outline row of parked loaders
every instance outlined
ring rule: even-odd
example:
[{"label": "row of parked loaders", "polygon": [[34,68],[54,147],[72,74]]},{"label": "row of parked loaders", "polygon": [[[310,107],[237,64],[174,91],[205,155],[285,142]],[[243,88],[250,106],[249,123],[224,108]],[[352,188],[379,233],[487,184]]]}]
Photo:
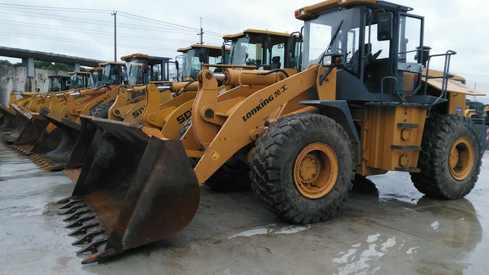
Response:
[{"label": "row of parked loaders", "polygon": [[[470,192],[477,181],[486,144],[487,106],[466,99],[483,94],[466,87],[464,78],[450,73],[450,62],[455,53],[433,54],[424,44],[424,18],[411,13],[412,8],[377,0],[329,0],[296,11],[295,17],[305,23],[301,31],[291,34],[250,29],[241,33],[224,36],[223,46],[196,45],[178,50],[182,53],[178,80],[169,80],[167,65],[155,69],[156,64],[169,64],[169,60],[138,54],[123,57],[124,63],[105,63],[97,71],[97,86],[45,94],[28,94],[11,100],[9,106],[2,109],[3,140],[29,156],[43,168],[52,171],[63,170],[76,183],[72,196],[61,201],[61,212],[77,240],[84,263],[101,262],[125,251],[164,239],[172,238],[190,223],[199,205],[200,187],[204,185],[221,192],[250,188],[284,221],[295,224],[311,224],[331,219],[340,213],[353,185],[365,184],[365,177],[395,171],[409,173],[416,188],[428,197],[440,199],[460,199]],[[445,65],[442,71],[430,69],[430,61],[441,58]]]}]

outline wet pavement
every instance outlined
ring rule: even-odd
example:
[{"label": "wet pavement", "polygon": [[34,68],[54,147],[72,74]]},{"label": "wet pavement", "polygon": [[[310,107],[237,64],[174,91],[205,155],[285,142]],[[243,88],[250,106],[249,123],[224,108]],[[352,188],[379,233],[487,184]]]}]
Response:
[{"label": "wet pavement", "polygon": [[29,274],[386,274],[487,274],[489,267],[489,237],[483,232],[489,228],[489,154],[485,155],[485,162],[479,182],[473,192],[465,200],[445,202],[426,199],[415,190],[406,174],[396,173],[371,178],[375,183],[378,191],[365,194],[353,193],[343,216],[332,221],[310,226],[292,226],[281,223],[251,193],[217,194],[204,190],[199,211],[191,225],[177,238],[132,251],[114,261],[105,264],[82,266],[75,252],[79,249],[70,245],[76,240],[68,236],[65,224],[56,213],[55,201],[70,195],[73,185],[62,173],[49,173],[41,171],[27,158],[0,144],[0,275]]}]

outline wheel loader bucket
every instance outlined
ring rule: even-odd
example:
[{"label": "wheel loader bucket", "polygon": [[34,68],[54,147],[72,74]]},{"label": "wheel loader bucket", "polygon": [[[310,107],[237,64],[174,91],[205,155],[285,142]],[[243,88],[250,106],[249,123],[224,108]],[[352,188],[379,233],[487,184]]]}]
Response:
[{"label": "wheel loader bucket", "polygon": [[[66,169],[74,169],[81,168],[84,160],[91,145],[94,139],[100,140],[102,131],[97,131],[97,124],[93,123],[90,117],[81,116],[81,123],[80,132],[78,138],[76,142],[66,165]],[[97,138],[95,137],[97,134]]]},{"label": "wheel loader bucket", "polygon": [[[64,169],[69,159],[80,131],[80,126],[72,121],[66,119],[62,121],[60,121],[47,115],[45,117],[48,121],[56,126],[58,132],[57,134],[59,137],[56,144],[52,144],[52,141],[47,138],[43,142],[39,143],[33,151],[34,155],[32,157],[33,161],[42,168],[49,171],[59,171]],[[51,148],[55,146],[53,150],[44,150],[48,147]],[[41,147],[43,152],[40,151]]]},{"label": "wheel loader bucket", "polygon": [[80,239],[72,244],[82,246],[79,255],[84,256],[83,264],[103,261],[130,249],[173,237],[190,223],[198,207],[200,198],[199,186],[190,162],[180,141],[162,140],[144,135],[138,127],[130,127],[121,123],[94,121],[103,131],[103,135],[98,136],[99,140],[94,140],[85,160],[81,174],[76,184],[72,197],[63,201],[62,214],[69,215],[65,220],[74,231],[70,235]]},{"label": "wheel loader bucket", "polygon": [[10,111],[3,106],[0,105],[0,129],[3,131],[5,131],[14,127],[14,124],[15,114]]},{"label": "wheel loader bucket", "polygon": [[18,119],[18,121],[25,121],[22,127],[17,127],[11,131],[9,137],[5,142],[13,144],[23,153],[28,154],[29,148],[33,148],[34,144],[39,140],[46,128],[49,123],[47,119],[42,116],[38,114],[32,114],[24,111],[14,106],[16,111],[17,115],[23,117]]},{"label": "wheel loader bucket", "polygon": [[97,125],[93,123],[90,117],[81,116],[81,128],[79,136],[76,142],[69,158],[68,162],[65,166],[64,173],[67,177],[71,179],[73,183],[77,182],[81,172],[81,168],[89,150],[93,140],[100,140],[102,135],[103,131],[98,129]]},{"label": "wheel loader bucket", "polygon": [[14,143],[19,136],[29,123],[32,118],[32,114],[25,112],[16,106],[14,104],[13,107],[15,111],[15,115],[12,122],[11,127],[4,129],[4,132],[2,137],[5,142],[9,144],[10,144]]},{"label": "wheel loader bucket", "polygon": [[[52,123],[48,123],[48,125],[41,135],[39,139],[35,142],[33,146],[29,146],[17,145],[17,149],[27,155],[35,155],[39,156],[40,155],[45,154],[55,149],[59,144],[62,138],[62,130],[58,128]],[[44,116],[42,118],[47,120]]]}]

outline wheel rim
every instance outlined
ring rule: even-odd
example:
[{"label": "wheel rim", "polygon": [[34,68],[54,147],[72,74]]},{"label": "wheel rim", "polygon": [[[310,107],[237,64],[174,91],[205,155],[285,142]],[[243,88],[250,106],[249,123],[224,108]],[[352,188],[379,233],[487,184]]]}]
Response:
[{"label": "wheel rim", "polygon": [[331,191],[335,185],[338,177],[339,171],[338,159],[334,150],[328,145],[320,143],[315,143],[307,146],[299,153],[296,159],[294,167],[294,182],[298,191],[305,197],[311,199],[318,199],[323,197]]},{"label": "wheel rim", "polygon": [[461,137],[455,141],[450,150],[449,163],[450,173],[456,180],[461,181],[465,180],[471,173],[473,169],[475,161],[474,156],[474,152],[472,142],[465,137]]}]

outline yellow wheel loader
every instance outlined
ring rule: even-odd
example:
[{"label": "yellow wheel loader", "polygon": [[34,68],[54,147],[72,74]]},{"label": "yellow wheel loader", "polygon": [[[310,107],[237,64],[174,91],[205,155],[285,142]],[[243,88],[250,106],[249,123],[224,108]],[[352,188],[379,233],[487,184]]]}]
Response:
[{"label": "yellow wheel loader", "polygon": [[[21,93],[21,98],[17,99],[17,94],[13,92],[10,95],[9,101],[6,106],[0,106],[0,110],[2,117],[2,124],[0,124],[0,129],[2,129],[5,134],[5,132],[9,133],[13,130],[18,126],[20,127],[26,122],[18,117],[16,119],[16,113],[12,105],[14,104],[21,108],[28,109],[26,108],[31,108],[35,109],[38,103],[37,102],[42,96],[37,92],[25,92]],[[48,92],[52,92],[59,91],[60,87],[66,87],[68,84],[68,77],[56,75],[56,76],[48,76],[49,83],[49,87]]]},{"label": "yellow wheel loader", "polygon": [[[99,150],[89,152],[86,163],[90,163],[90,169],[83,169],[71,198],[64,200],[64,210],[74,234],[82,237],[74,244],[83,246],[80,253],[86,257],[83,263],[105,260],[126,250],[164,239],[172,238],[191,221],[199,205],[199,189],[229,161],[236,156],[249,164],[251,188],[282,220],[296,224],[309,224],[331,219],[340,214],[356,176],[363,177],[395,171],[410,173],[416,188],[431,198],[460,199],[472,190],[480,173],[482,140],[479,134],[485,126],[465,117],[466,97],[479,94],[449,78],[450,61],[455,52],[431,55],[423,43],[424,18],[411,13],[411,8],[387,2],[371,0],[330,0],[296,11],[296,17],[304,22],[302,59],[303,71],[289,75],[285,70],[253,71],[226,68],[223,74],[210,71],[211,65],[201,71],[198,78],[199,88],[191,110],[191,125],[179,140],[169,139],[157,131],[145,131],[144,127],[121,127],[120,123],[97,120],[97,124],[106,131]],[[445,64],[442,76],[430,77],[429,70],[433,58],[443,58]],[[121,150],[127,147],[122,140],[131,140],[131,150]],[[220,90],[218,81],[225,83],[226,90]]]},{"label": "yellow wheel loader", "polygon": [[[225,45],[230,44],[233,49],[228,64],[215,64],[215,71],[227,68],[248,69],[259,67],[276,70],[282,70],[286,74],[292,74],[298,72],[298,65],[296,52],[300,44],[300,35],[249,29],[241,33],[224,36]],[[143,125],[146,132],[155,131],[170,139],[178,139],[190,122],[191,110],[196,94],[193,90],[198,88],[197,82],[173,82],[170,86],[171,93],[161,93],[161,87],[150,85],[131,89],[132,93],[144,91],[144,101],[136,103],[141,109],[124,121],[124,125]],[[94,121],[89,117],[82,117],[85,127],[92,132],[84,131],[86,135],[78,144],[67,167],[71,170],[65,172],[75,183],[79,174],[78,168],[82,166],[83,160],[91,145],[97,147],[103,143],[98,141],[92,142],[92,138],[96,135],[97,129],[101,129],[95,140],[99,140],[107,130],[97,126],[100,120]],[[228,178],[242,172],[239,163],[228,164],[222,173],[223,177],[213,177],[217,180],[208,186],[217,191],[228,191],[228,185],[221,184],[223,178]],[[125,150],[131,150],[131,139],[123,139],[118,142],[124,143]],[[185,53],[200,56],[206,52],[199,54],[197,50],[202,50],[202,45]],[[122,93],[118,97],[118,101],[121,97],[128,98],[127,93]],[[240,189],[249,186],[247,182],[240,185]],[[260,85],[249,89],[258,89]],[[218,47],[210,47],[212,51]],[[251,59],[246,61],[246,55]],[[269,70],[263,74],[269,74]]]},{"label": "yellow wheel loader", "polygon": [[122,121],[124,120],[129,122],[138,120],[144,109],[144,96],[145,98],[144,87],[149,83],[157,83],[162,89],[161,100],[166,101],[171,98],[171,94],[164,92],[170,84],[170,65],[175,63],[166,57],[157,57],[138,53],[122,57],[121,59],[126,62],[128,69],[128,87],[124,87],[117,96],[114,103],[110,108],[108,114],[108,119]]},{"label": "yellow wheel loader", "polygon": [[40,113],[41,120],[45,122],[41,136],[35,141],[34,145],[28,143],[29,152],[33,161],[44,169],[50,171],[62,170],[66,162],[77,139],[80,129],[80,123],[79,116],[85,114],[90,114],[94,116],[107,117],[107,113],[109,108],[112,104],[119,90],[120,85],[125,81],[125,63],[110,62],[102,64],[101,80],[96,84],[98,88],[80,89],[69,91],[57,96],[57,100],[51,101],[49,106]]},{"label": "yellow wheel loader", "polygon": [[[186,92],[176,96],[174,100],[163,104],[158,103],[159,91],[154,85],[147,85],[147,105],[145,109],[143,123],[138,125],[132,125],[128,123],[111,121],[94,118],[83,118],[84,121],[88,121],[98,129],[91,147],[85,150],[88,154],[83,164],[82,178],[91,177],[97,178],[101,167],[107,167],[106,163],[100,164],[100,159],[94,157],[95,152],[106,158],[108,163],[121,163],[134,174],[134,166],[125,164],[124,161],[128,159],[136,159],[135,165],[143,152],[145,140],[151,137],[153,132],[168,139],[177,140],[185,133],[180,130],[190,118],[192,105],[195,98],[195,93]],[[295,35],[259,32],[250,30],[234,37],[234,42],[242,47],[235,47],[236,51],[232,56],[241,57],[249,53],[256,53],[255,49],[260,47],[261,51],[259,58],[261,70],[253,70],[257,65],[242,63],[239,58],[235,65],[213,65],[212,69],[221,69],[220,76],[222,88],[238,92],[239,98],[233,98],[232,101],[236,102],[274,82],[298,72],[295,43],[300,43],[300,36]],[[110,207],[117,198],[124,198],[126,189],[122,193],[100,184],[99,188],[93,186],[91,191],[94,199],[90,204],[106,205]],[[80,205],[68,204],[74,207],[65,212],[72,215],[66,221],[75,221],[77,217],[82,218],[77,210]],[[74,234],[88,233],[91,238],[87,228],[91,228],[94,224],[87,224]],[[114,170],[113,176],[119,179],[120,170]],[[267,45],[270,38],[274,38],[274,42]],[[118,215],[112,212],[107,212],[106,215]],[[225,95],[223,90],[223,97],[229,97],[232,93]],[[273,68],[269,61],[276,63]],[[224,81],[229,72],[228,80]],[[279,58],[272,58],[278,54]],[[269,70],[262,70],[265,66]],[[231,63],[235,63],[231,57]],[[86,202],[92,199],[82,200]],[[107,211],[113,211],[108,207]],[[81,179],[77,182],[85,181]],[[165,234],[164,230],[160,233]],[[113,224],[108,226],[112,228]]]},{"label": "yellow wheel loader", "polygon": [[30,102],[35,94],[36,93],[26,92],[20,93],[20,98],[18,98],[18,94],[15,92],[11,92],[6,106],[0,105],[0,130],[4,132],[8,131],[14,128],[15,111],[12,106],[14,104],[20,107],[25,108]]},{"label": "yellow wheel loader", "polygon": [[[38,94],[31,99],[29,103],[22,106],[15,103],[13,107],[17,116],[17,125],[13,131],[6,137],[3,139],[10,144],[21,145],[32,144],[39,138],[48,122],[39,115],[43,111],[49,110],[50,106],[55,103],[62,92],[58,92],[69,87],[72,89],[85,89],[93,87],[90,73],[82,71],[70,73],[70,77],[62,76],[50,76],[49,78],[50,88],[47,95]],[[21,152],[26,153],[26,146],[17,147]],[[28,147],[32,148],[32,146],[27,146]]]},{"label": "yellow wheel loader", "polygon": [[85,72],[78,72],[73,74],[72,72],[68,82],[66,76],[50,76],[49,79],[50,80],[49,85],[50,89],[47,94],[36,93],[32,95],[26,104],[20,104],[15,103],[11,105],[12,108],[15,112],[16,124],[8,134],[4,135],[4,139],[7,143],[15,145],[15,148],[24,153],[28,154],[29,150],[28,148],[32,148],[32,144],[37,141],[47,124],[46,120],[41,117],[40,113],[49,109],[49,107],[57,98],[63,92],[59,92],[60,89],[69,85],[75,88],[88,88],[85,86],[90,84],[90,76]]},{"label": "yellow wheel loader", "polygon": [[[69,164],[73,152],[75,152],[76,144],[83,143],[89,138],[85,136],[84,125],[81,125],[80,116],[85,115],[102,118],[107,118],[111,112],[115,100],[120,93],[129,89],[133,89],[138,90],[138,85],[142,85],[150,81],[165,82],[169,76],[169,58],[157,57],[149,56],[141,54],[133,54],[122,58],[127,63],[123,66],[127,67],[127,84],[130,86],[122,85],[113,86],[113,90],[107,91],[98,90],[86,92],[75,100],[71,100],[73,104],[81,104],[76,102],[81,101],[82,108],[74,106],[70,106],[69,101],[64,104],[66,111],[61,113],[66,115],[61,118],[52,115],[48,115],[52,123],[57,125],[61,128],[64,124],[64,137],[56,149],[46,154],[42,158],[50,169],[64,169],[67,164]],[[106,70],[105,67],[103,76],[108,73],[114,75],[114,69]],[[117,74],[122,70],[115,70]],[[93,93],[93,98],[88,95]],[[116,79],[121,79],[117,76]]]},{"label": "yellow wheel loader", "polygon": [[[134,54],[121,58],[128,63],[129,84],[134,86],[121,88],[115,100],[114,104],[109,108],[108,120],[123,121],[128,124],[143,123],[143,113],[151,113],[163,110],[163,113],[174,116],[186,101],[193,99],[198,86],[197,82],[192,80],[192,70],[188,69],[178,76],[186,82],[170,81],[170,60],[166,58],[154,57],[141,54]],[[82,116],[82,124],[80,136],[66,166],[65,174],[75,182],[80,172],[79,168],[81,167],[87,151],[95,136],[97,127],[91,123],[91,117]],[[230,49],[209,45],[193,45],[188,48],[179,50],[185,55],[184,61],[193,61],[195,66],[201,67],[205,62],[216,63],[222,62]],[[177,74],[179,70],[178,62],[175,62]],[[160,65],[160,69],[155,68],[155,65]],[[156,75],[155,71],[161,73]],[[152,85],[143,85],[148,83]]]},{"label": "yellow wheel loader", "polygon": [[[20,101],[18,105],[17,102],[13,102],[9,107],[12,111],[13,116],[9,116],[11,120],[11,127],[8,129],[4,129],[2,138],[6,143],[11,144],[16,142],[20,137],[26,128],[29,128],[31,117],[30,115],[26,116],[25,117],[24,112],[39,113],[42,106],[45,106],[47,96],[36,92],[31,94],[27,100]],[[55,93],[69,86],[69,76],[61,75],[48,76],[49,82],[49,88],[48,93]],[[27,130],[26,133],[31,134],[32,130]]]}]

